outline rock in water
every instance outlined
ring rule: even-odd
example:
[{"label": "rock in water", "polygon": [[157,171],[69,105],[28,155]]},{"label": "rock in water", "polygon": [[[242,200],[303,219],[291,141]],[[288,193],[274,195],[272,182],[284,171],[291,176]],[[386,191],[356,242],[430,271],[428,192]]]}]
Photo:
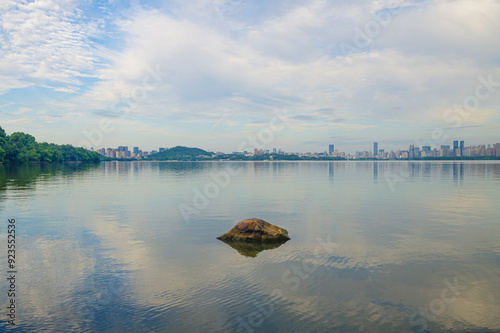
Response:
[{"label": "rock in water", "polygon": [[232,241],[255,242],[283,242],[289,240],[288,234],[287,230],[271,224],[263,220],[255,218],[247,219],[241,221],[229,231],[223,235],[217,238],[224,241]]}]

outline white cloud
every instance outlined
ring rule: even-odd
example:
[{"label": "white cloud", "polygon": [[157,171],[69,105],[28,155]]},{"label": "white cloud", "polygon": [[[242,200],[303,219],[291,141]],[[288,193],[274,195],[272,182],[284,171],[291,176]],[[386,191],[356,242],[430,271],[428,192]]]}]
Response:
[{"label": "white cloud", "polygon": [[[293,124],[292,130],[304,132],[322,130],[371,131],[382,122],[419,122],[422,126],[437,127],[450,126],[442,120],[445,111],[474,92],[479,77],[493,74],[496,81],[500,81],[498,66],[500,50],[496,34],[500,29],[500,2],[448,1],[303,1],[256,3],[233,0],[221,1],[201,0],[189,2],[177,1],[168,8],[142,8],[136,3],[132,8],[107,18],[115,21],[83,20],[77,2],[45,0],[17,6],[12,2],[3,2],[1,42],[0,69],[0,95],[15,87],[46,84],[56,91],[74,95],[73,99],[44,101],[49,113],[73,112],[82,116],[78,120],[92,122],[93,116],[117,116],[119,108],[112,108],[116,103],[128,98],[143,87],[146,95],[131,107],[126,121],[134,122],[142,129],[176,123],[205,125],[208,134],[216,124],[217,132],[234,131],[223,135],[235,135],[246,123],[267,120],[275,108],[289,107],[292,115],[311,115]],[[341,43],[355,44],[355,37],[369,25],[377,23],[375,13],[399,6],[403,9],[392,13],[388,24],[372,35],[369,43],[350,56],[342,53]],[[500,100],[500,94],[494,94],[462,125],[486,123],[499,115],[494,106]],[[144,86],[144,79],[149,75],[148,68],[158,68],[166,74],[159,84]],[[89,46],[88,35],[112,39],[113,43]],[[41,26],[34,34],[23,35],[22,30],[32,26]],[[98,81],[84,86],[82,76],[92,76]],[[100,67],[93,66],[99,60]]]},{"label": "white cloud", "polygon": [[423,54],[441,59],[469,59],[480,65],[493,65],[498,64],[498,56],[500,48],[495,32],[500,30],[500,23],[498,19],[500,15],[500,3],[496,1],[484,1],[480,2],[467,0],[461,1],[445,1],[431,2],[410,10],[402,12],[377,39],[377,45],[381,48],[394,48],[406,54]]},{"label": "white cloud", "polygon": [[95,59],[86,39],[86,27],[78,18],[81,12],[74,8],[74,1],[43,0],[32,2],[24,1],[3,3],[0,18],[1,23],[0,42],[2,46],[2,52],[0,56],[0,70],[5,79],[0,81],[0,92],[5,92],[13,88],[19,88],[46,82],[81,84],[79,77],[86,75],[85,71],[92,69]]},{"label": "white cloud", "polygon": [[55,90],[53,91],[57,91],[72,94],[76,93],[80,90],[78,88],[74,87],[58,87],[53,89]]},{"label": "white cloud", "polygon": [[[410,53],[407,46],[430,35],[428,29],[440,24],[439,18],[446,4],[425,5],[423,11],[410,8],[395,18],[376,42],[378,49],[345,58],[331,53],[343,39],[353,37],[354,32],[335,31],[346,21],[374,20],[370,13],[373,5],[334,7],[324,1],[316,1],[305,5],[292,7],[283,16],[264,22],[259,26],[250,26],[244,35],[233,37],[202,24],[154,11],[139,11],[121,26],[128,35],[125,51],[113,57],[113,66],[100,72],[101,81],[86,98],[108,101],[130,93],[145,75],[145,68],[158,65],[169,75],[159,94],[151,93],[147,103],[149,115],[156,109],[166,115],[181,108],[187,117],[191,114],[208,114],[216,110],[227,112],[243,100],[249,101],[249,107],[240,104],[241,113],[251,112],[250,116],[259,112],[258,108],[265,109],[282,104],[294,104],[306,109],[332,108],[341,110],[345,117],[416,119],[418,114],[425,112],[439,104],[451,103],[454,97],[466,92],[462,82],[471,82],[482,69],[467,57],[440,58],[433,51],[434,43],[420,45],[421,52]],[[458,24],[470,3],[452,4],[451,16]],[[457,38],[457,30],[437,29],[437,39]],[[396,35],[391,41],[397,41],[397,34],[405,33],[413,38],[386,46],[387,36]],[[473,15],[468,25],[475,27],[478,35],[489,30],[476,25],[480,18]],[[499,7],[488,3],[488,9],[478,10],[480,17],[485,10],[493,12]],[[489,45],[479,43],[478,47],[486,49]],[[352,17],[352,13],[357,11],[364,14]],[[492,31],[483,41],[494,37]],[[427,28],[417,29],[416,24]],[[165,109],[158,105],[169,105]]]}]

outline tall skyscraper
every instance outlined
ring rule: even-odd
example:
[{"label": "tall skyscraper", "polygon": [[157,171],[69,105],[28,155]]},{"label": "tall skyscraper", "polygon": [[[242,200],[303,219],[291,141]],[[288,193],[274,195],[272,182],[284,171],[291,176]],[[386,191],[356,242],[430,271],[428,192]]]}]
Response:
[{"label": "tall skyscraper", "polygon": [[460,156],[463,156],[465,148],[463,139],[461,142],[460,140]]},{"label": "tall skyscraper", "polygon": [[334,146],[335,145],[331,144],[329,146],[329,155],[332,155],[334,152]]},{"label": "tall skyscraper", "polygon": [[453,141],[453,155],[455,156],[459,156],[458,145],[458,140],[454,140],[456,141]]},{"label": "tall skyscraper", "polygon": [[139,147],[133,147],[133,152],[134,154],[138,154],[139,152]]},{"label": "tall skyscraper", "polygon": [[448,145],[441,145],[440,156],[445,157],[449,157],[450,155],[450,146]]},{"label": "tall skyscraper", "polygon": [[373,155],[376,156],[378,155],[378,142],[374,142],[373,145]]}]

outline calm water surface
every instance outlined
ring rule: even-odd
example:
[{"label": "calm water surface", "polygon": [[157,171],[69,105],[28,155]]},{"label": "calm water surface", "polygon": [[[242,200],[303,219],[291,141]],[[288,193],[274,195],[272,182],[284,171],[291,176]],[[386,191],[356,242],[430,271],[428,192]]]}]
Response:
[{"label": "calm water surface", "polygon": [[[337,162],[105,162],[98,166],[0,166],[0,265],[2,269],[0,331],[15,331],[7,323],[6,309],[8,300],[6,240],[7,220],[15,217],[17,235],[16,332],[420,332],[500,332],[500,162]],[[287,229],[292,240],[274,249],[244,247],[234,248],[216,239],[241,219],[258,217]]]}]

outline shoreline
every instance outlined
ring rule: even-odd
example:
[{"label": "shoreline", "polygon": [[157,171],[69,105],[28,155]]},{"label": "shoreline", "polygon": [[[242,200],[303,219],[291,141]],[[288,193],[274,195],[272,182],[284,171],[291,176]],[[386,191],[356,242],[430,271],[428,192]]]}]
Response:
[{"label": "shoreline", "polygon": [[500,161],[500,157],[496,158],[486,158],[452,159],[439,159],[435,158],[431,159],[330,159],[316,159],[278,160],[229,160],[225,159],[217,160],[151,160],[143,159],[145,160],[129,159],[117,159],[103,160],[100,162],[441,162],[445,161],[449,162],[480,161]]}]

